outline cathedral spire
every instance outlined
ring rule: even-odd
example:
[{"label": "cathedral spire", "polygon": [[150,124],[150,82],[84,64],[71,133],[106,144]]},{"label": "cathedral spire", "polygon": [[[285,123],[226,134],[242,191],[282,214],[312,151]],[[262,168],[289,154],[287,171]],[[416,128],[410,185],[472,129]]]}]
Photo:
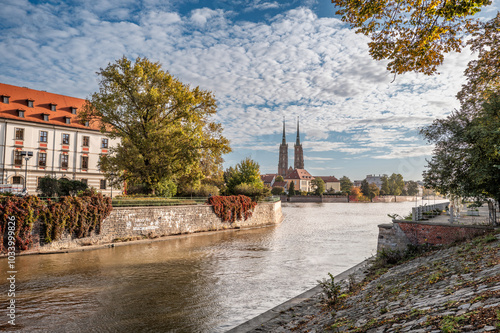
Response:
[{"label": "cathedral spire", "polygon": [[283,134],[282,143],[280,146],[279,155],[278,170],[278,174],[284,177],[287,175],[288,169],[288,144],[286,143],[285,128],[285,117],[283,117]]},{"label": "cathedral spire", "polygon": [[285,128],[285,116],[283,116],[283,131],[282,144],[286,144]]},{"label": "cathedral spire", "polygon": [[299,125],[299,117],[297,117],[297,136],[296,143],[294,146],[294,169],[304,169],[304,165],[303,150],[302,146],[300,142]]},{"label": "cathedral spire", "polygon": [[297,133],[296,144],[299,145],[300,145],[300,141],[299,128],[299,115],[297,118]]}]

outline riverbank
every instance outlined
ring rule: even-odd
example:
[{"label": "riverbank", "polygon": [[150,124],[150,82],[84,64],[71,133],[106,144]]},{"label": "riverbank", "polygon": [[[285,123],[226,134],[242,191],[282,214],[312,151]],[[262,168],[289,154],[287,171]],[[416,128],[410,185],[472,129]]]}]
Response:
[{"label": "riverbank", "polygon": [[[500,235],[498,232],[456,245],[420,254],[417,258],[394,265],[381,265],[380,260],[372,263],[368,269],[362,266],[346,275],[336,277],[335,283],[342,281],[344,286],[336,302],[326,301],[320,287],[313,288],[301,302],[291,303],[289,307],[281,307],[274,317],[263,320],[256,325],[250,326],[245,323],[229,332],[235,333],[246,332],[319,332],[327,331],[344,332],[491,332],[500,330]],[[346,288],[350,278],[351,292]],[[357,284],[353,286],[351,275]]]},{"label": "riverbank", "polygon": [[[63,234],[60,240],[44,243],[43,238],[43,232],[39,221],[36,222],[32,232],[34,243],[31,248],[18,254],[19,255],[65,253],[113,247],[119,244],[131,244],[131,242],[147,242],[160,241],[172,236],[183,235],[239,229],[249,229],[270,226],[281,223],[283,219],[280,201],[259,203],[255,208],[251,216],[247,219],[240,219],[233,222],[224,222],[215,213],[212,206],[207,205],[137,207],[124,207],[114,208],[110,215],[101,224],[99,233],[93,232],[89,237],[79,238],[74,238],[67,233]],[[8,254],[0,254],[0,257],[6,257]]]}]

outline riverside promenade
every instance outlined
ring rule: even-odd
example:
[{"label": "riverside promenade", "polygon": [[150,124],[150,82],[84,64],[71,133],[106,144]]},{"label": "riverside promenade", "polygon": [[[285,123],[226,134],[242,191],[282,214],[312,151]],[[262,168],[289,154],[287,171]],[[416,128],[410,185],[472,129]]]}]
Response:
[{"label": "riverside promenade", "polygon": [[[500,233],[496,232],[451,246],[443,246],[439,249],[424,253],[414,259],[395,265],[380,266],[373,258],[371,262],[365,262],[336,277],[335,282],[343,282],[342,298],[333,305],[327,303],[319,286],[233,329],[230,333],[254,332],[385,332],[500,332]],[[453,223],[464,224],[487,224],[487,210],[480,209],[479,216],[468,216],[464,214]],[[449,216],[443,215],[431,219],[440,224],[447,222]],[[348,291],[349,280],[359,283],[355,289]]]}]

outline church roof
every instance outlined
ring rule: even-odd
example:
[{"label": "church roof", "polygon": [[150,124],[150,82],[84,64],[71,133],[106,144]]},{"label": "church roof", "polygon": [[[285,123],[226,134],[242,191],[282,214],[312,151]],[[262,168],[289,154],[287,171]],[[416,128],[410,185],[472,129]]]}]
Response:
[{"label": "church roof", "polygon": [[307,179],[311,180],[315,178],[306,170],[304,169],[294,169],[291,173],[286,176],[285,179]]},{"label": "church roof", "polygon": [[336,177],[332,176],[315,176],[316,178],[320,178],[326,183],[336,182],[340,182]]}]

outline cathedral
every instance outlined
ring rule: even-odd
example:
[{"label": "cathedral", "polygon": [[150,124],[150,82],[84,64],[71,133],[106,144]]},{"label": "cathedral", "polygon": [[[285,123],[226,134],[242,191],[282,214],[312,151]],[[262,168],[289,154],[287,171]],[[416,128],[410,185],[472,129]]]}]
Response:
[{"label": "cathedral", "polygon": [[301,142],[300,144],[299,123],[299,119],[297,119],[297,133],[296,142],[294,146],[294,167],[288,167],[288,144],[286,143],[285,126],[285,120],[283,120],[283,133],[282,142],[280,146],[279,155],[278,171],[278,175],[285,177],[290,174],[293,170],[298,169],[304,169],[304,165],[303,150]]}]

